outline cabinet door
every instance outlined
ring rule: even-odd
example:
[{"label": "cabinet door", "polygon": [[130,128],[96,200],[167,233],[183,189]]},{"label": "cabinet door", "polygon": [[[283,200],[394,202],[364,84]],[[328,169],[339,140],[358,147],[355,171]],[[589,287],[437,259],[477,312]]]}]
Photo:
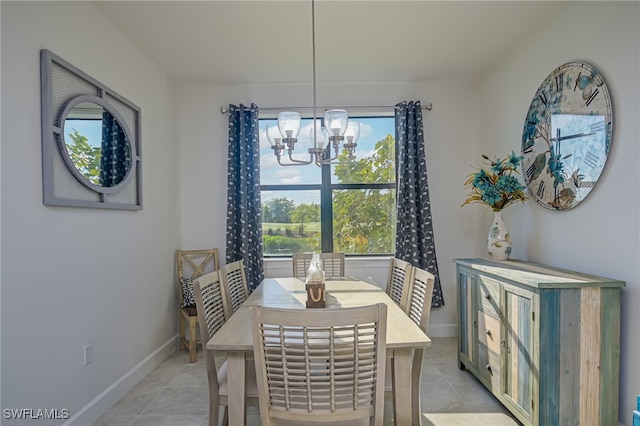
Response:
[{"label": "cabinet door", "polygon": [[503,339],[502,344],[502,359],[503,395],[506,401],[512,405],[518,416],[527,423],[533,423],[535,407],[534,403],[537,392],[537,375],[535,371],[534,346],[535,325],[534,320],[535,294],[509,285],[504,285],[502,296],[503,328],[502,333]]},{"label": "cabinet door", "polygon": [[464,369],[465,365],[475,371],[477,364],[477,355],[476,351],[477,345],[477,310],[475,306],[476,296],[475,274],[468,272],[463,268],[458,268],[458,290],[457,294],[458,304],[458,317],[459,331],[458,340],[459,344],[458,357],[460,369]]}]

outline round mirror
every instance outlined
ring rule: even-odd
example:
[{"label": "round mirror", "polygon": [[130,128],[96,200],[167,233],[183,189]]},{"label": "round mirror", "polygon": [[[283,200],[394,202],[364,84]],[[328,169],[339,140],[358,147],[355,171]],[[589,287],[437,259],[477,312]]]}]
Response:
[{"label": "round mirror", "polygon": [[100,98],[87,100],[80,97],[67,106],[63,124],[64,144],[66,151],[65,157],[72,171],[79,180],[84,181],[95,187],[108,188],[116,187],[125,180],[131,171],[132,165],[132,148],[124,122],[114,110],[106,108],[106,102]]}]

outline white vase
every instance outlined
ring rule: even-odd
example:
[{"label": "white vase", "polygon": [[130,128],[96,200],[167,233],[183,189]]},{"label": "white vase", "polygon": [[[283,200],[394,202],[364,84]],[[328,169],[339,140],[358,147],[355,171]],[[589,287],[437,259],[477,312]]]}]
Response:
[{"label": "white vase", "polygon": [[512,246],[509,232],[502,218],[502,211],[494,211],[494,220],[489,230],[488,234],[487,247],[489,258],[493,260],[507,260],[511,254]]}]

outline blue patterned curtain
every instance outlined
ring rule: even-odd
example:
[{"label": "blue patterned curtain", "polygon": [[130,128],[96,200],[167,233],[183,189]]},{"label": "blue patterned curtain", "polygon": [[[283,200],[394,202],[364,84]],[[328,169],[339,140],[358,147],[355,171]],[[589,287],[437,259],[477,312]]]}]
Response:
[{"label": "blue patterned curtain", "polygon": [[258,107],[253,103],[249,109],[242,104],[239,106],[229,105],[229,124],[227,216],[226,257],[226,262],[230,263],[239,260],[244,260],[246,276],[250,291],[254,290],[264,278],[263,261],[263,247],[261,217],[260,173],[259,167],[260,161]]},{"label": "blue patterned curtain", "polygon": [[104,187],[111,187],[120,183],[125,177],[131,165],[131,152],[129,147],[129,143],[122,128],[114,116],[106,110],[103,110],[102,119],[102,136],[101,147],[100,170],[100,184]]},{"label": "blue patterned curtain", "polygon": [[398,164],[397,177],[398,187],[397,200],[396,257],[433,274],[435,279],[432,303],[432,307],[442,307],[444,303],[438,271],[428,186],[422,115],[422,110],[420,102],[400,102],[395,109],[395,117]]}]

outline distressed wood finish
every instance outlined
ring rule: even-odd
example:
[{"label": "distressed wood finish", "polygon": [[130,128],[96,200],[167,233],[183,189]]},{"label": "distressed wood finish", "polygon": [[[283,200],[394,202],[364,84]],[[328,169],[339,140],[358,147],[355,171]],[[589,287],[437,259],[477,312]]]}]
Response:
[{"label": "distressed wood finish", "polygon": [[523,418],[533,422],[534,414],[534,384],[536,378],[533,373],[534,344],[533,315],[534,296],[532,292],[515,287],[504,286],[501,296],[501,310],[503,318],[502,326],[504,339],[502,362],[502,371],[504,387],[503,397],[514,406],[516,416],[524,422]]},{"label": "distressed wood finish", "polygon": [[478,312],[478,341],[484,345],[490,350],[496,353],[500,353],[500,336],[501,332],[499,320],[485,313]]},{"label": "distressed wood finish", "polygon": [[458,356],[460,368],[468,367],[473,371],[477,371],[475,348],[477,325],[476,315],[472,311],[473,304],[472,302],[475,292],[474,277],[459,270],[458,273],[457,299],[458,305],[458,350],[459,348]]},{"label": "distressed wood finish", "polygon": [[[482,259],[456,259],[458,283],[459,329],[459,349],[458,358],[461,368],[467,368],[480,379],[509,410],[525,425],[556,425],[609,426],[618,423],[618,405],[620,338],[620,295],[624,282],[516,260],[499,262]],[[490,337],[495,336],[496,320],[500,325],[498,348]],[[496,369],[496,359],[500,366]]]}]

